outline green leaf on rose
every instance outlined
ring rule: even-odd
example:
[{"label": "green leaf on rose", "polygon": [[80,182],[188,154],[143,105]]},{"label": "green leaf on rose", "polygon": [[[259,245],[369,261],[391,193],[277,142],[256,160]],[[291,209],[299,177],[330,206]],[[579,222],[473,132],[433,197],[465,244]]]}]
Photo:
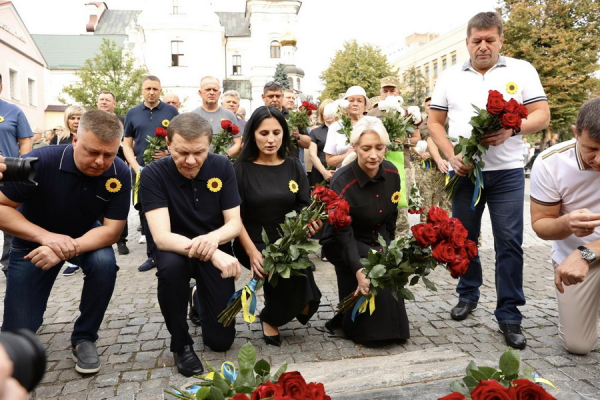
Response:
[{"label": "green leaf on rose", "polygon": [[230,386],[220,373],[214,373],[212,381],[212,387],[216,388],[217,389],[224,395],[229,394],[227,393],[231,390]]},{"label": "green leaf on rose", "polygon": [[520,355],[518,350],[509,350],[502,354],[500,358],[499,365],[500,369],[505,376],[508,377],[515,375],[518,375],[520,366]]},{"label": "green leaf on rose", "polygon": [[472,376],[466,375],[468,376],[463,377],[463,381],[469,389],[469,391],[471,391],[476,387],[479,382],[479,381]]},{"label": "green leaf on rose", "polygon": [[256,351],[251,343],[247,343],[241,347],[238,354],[238,364],[240,369],[248,369],[252,370],[256,361]]},{"label": "green leaf on rose", "polygon": [[305,243],[299,244],[298,243],[297,248],[306,250],[308,252],[313,253],[320,249],[321,245],[316,241],[315,241],[310,240]]},{"label": "green leaf on rose", "polygon": [[403,299],[408,300],[415,300],[415,298],[413,294],[410,290],[406,288],[402,288],[401,290],[400,288],[400,294]]},{"label": "green leaf on rose", "polygon": [[254,366],[254,372],[259,375],[262,376],[268,376],[270,373],[271,366],[270,365],[266,360],[262,359],[258,361],[257,361],[255,365]]},{"label": "green leaf on rose", "polygon": [[385,275],[386,271],[386,267],[382,264],[378,264],[373,267],[369,273],[368,278],[372,279],[376,279],[381,277]]},{"label": "green leaf on rose", "polygon": [[464,382],[458,380],[454,380],[450,385],[450,390],[453,392],[458,392],[462,394],[466,397],[470,396],[470,391],[468,387],[466,386]]},{"label": "green leaf on rose", "polygon": [[493,379],[494,373],[495,375],[498,371],[494,368],[483,366],[481,366],[477,369],[481,372],[486,375],[486,380],[488,380]]},{"label": "green leaf on rose", "polygon": [[265,245],[269,245],[269,242],[268,237],[264,228],[263,226],[262,230],[261,235],[263,241]]},{"label": "green leaf on rose", "polygon": [[475,369],[471,370],[472,377],[479,381],[483,380],[487,380],[487,378],[486,374],[482,372],[478,369]]},{"label": "green leaf on rose", "polygon": [[273,376],[273,380],[271,381],[275,382],[278,381],[279,377],[285,372],[286,372],[288,364],[286,360],[283,364],[276,372]]},{"label": "green leaf on rose", "polygon": [[423,282],[428,289],[433,291],[437,291],[437,289],[434,283],[430,280],[424,277],[422,277]]}]

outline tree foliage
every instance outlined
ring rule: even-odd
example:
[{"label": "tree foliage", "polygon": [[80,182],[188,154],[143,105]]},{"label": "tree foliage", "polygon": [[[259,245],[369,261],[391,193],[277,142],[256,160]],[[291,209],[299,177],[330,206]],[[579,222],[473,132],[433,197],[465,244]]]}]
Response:
[{"label": "tree foliage", "polygon": [[279,63],[276,68],[275,73],[273,79],[281,84],[281,86],[283,90],[292,88],[290,86],[289,78],[286,71],[285,70],[285,65],[281,63]]},{"label": "tree foliage", "polygon": [[405,104],[419,106],[424,111],[424,104],[426,96],[426,87],[425,80],[421,72],[416,67],[412,67],[404,73],[403,82],[399,90],[400,94],[403,98]]},{"label": "tree foliage", "polygon": [[551,113],[550,131],[565,133],[570,131],[569,126],[574,123],[579,108],[588,99],[598,95],[600,81],[593,75],[599,68],[598,62],[600,49],[600,4],[595,0],[503,0],[501,4],[501,12],[508,20],[505,25],[505,40],[503,51],[505,55],[529,61],[537,69],[549,101]]},{"label": "tree foliage", "polygon": [[[136,68],[134,59],[128,54],[123,54],[123,47],[118,47],[115,41],[104,39],[95,57],[85,61],[80,71],[76,73],[80,81],[64,87],[63,92],[86,108],[91,109],[97,108],[97,97],[102,90],[109,90],[116,96],[117,105],[114,111],[116,114],[124,116],[127,111],[141,102],[141,91],[142,79],[147,73],[145,68]],[[63,104],[68,104],[64,98],[58,97]]]},{"label": "tree foliage", "polygon": [[378,96],[380,89],[380,81],[382,78],[393,74],[385,56],[378,47],[370,44],[359,45],[355,39],[344,43],[343,49],[337,51],[328,68],[320,74],[320,79],[325,82],[325,87],[320,98],[321,100],[329,98],[333,99],[337,99],[340,93],[345,93],[348,88],[355,85],[362,86],[365,90],[368,97]]}]

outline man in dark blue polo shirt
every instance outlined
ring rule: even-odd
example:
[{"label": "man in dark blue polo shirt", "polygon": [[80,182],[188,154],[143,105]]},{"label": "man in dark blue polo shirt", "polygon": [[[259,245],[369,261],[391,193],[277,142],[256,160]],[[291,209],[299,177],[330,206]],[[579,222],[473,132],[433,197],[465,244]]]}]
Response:
[{"label": "man in dark blue polo shirt", "polygon": [[[14,235],[9,261],[2,331],[26,328],[36,332],[43,322],[43,316],[53,284],[64,262],[68,261],[82,268],[85,276],[80,305],[81,316],[76,320],[71,338],[73,355],[76,360],[76,370],[82,373],[96,373],[100,368],[100,361],[94,343],[98,338],[98,331],[113,292],[118,268],[112,246],[118,239],[128,215],[131,184],[128,168],[120,159],[116,159],[122,133],[122,125],[115,115],[101,110],[92,110],[83,114],[77,132],[71,145],[46,146],[30,152],[27,156],[40,158],[34,166],[37,187],[10,183],[0,189],[0,228]],[[96,222],[103,216],[103,224]]]},{"label": "man in dark blue polo shirt", "polygon": [[225,327],[217,321],[217,316],[226,306],[235,289],[234,280],[240,276],[240,266],[232,251],[231,240],[239,234],[242,228],[239,208],[241,202],[233,168],[230,161],[226,157],[209,153],[212,136],[211,126],[207,120],[194,113],[185,113],[174,118],[168,128],[167,140],[171,156],[152,163],[142,172],[141,181],[142,206],[158,248],[157,255],[158,299],[171,339],[170,349],[173,353],[179,373],[188,376],[200,374],[204,369],[192,347],[193,341],[188,332],[187,309],[190,277],[195,277],[197,284],[203,343],[215,351],[225,351],[230,348],[235,336],[235,326]]},{"label": "man in dark blue polo shirt", "polygon": [[[160,100],[161,88],[160,80],[155,76],[150,75],[143,78],[142,91],[144,102],[128,111],[125,118],[125,135],[123,143],[123,152],[135,174],[142,170],[144,166],[143,153],[148,143],[146,139],[155,136],[155,130],[159,127],[167,127],[171,119],[179,113],[176,108]],[[155,254],[156,246],[147,226],[143,210],[140,210],[140,217],[143,233],[146,237],[147,242],[147,260],[137,268],[141,271],[146,271],[155,267]],[[155,150],[154,160],[159,159],[168,155],[168,150]]]}]

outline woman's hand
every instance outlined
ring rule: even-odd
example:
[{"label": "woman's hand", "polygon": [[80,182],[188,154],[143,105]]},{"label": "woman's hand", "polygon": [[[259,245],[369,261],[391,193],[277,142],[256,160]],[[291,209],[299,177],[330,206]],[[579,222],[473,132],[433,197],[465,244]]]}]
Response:
[{"label": "woman's hand", "polygon": [[335,170],[326,170],[325,174],[323,174],[325,181],[329,182],[331,178],[332,178],[335,173]]},{"label": "woman's hand", "polygon": [[311,224],[308,225],[308,229],[309,233],[307,235],[309,238],[313,236],[323,227],[323,223],[322,220],[318,219],[319,220],[311,220]]},{"label": "woman's hand", "polygon": [[262,266],[263,264],[263,256],[261,252],[256,249],[250,254],[249,253],[250,265],[253,276],[255,276],[261,279],[263,279],[263,274],[265,273]]},{"label": "woman's hand", "polygon": [[358,281],[358,286],[354,294],[355,296],[359,294],[367,296],[366,295],[370,294],[370,281],[363,272],[364,268],[356,272],[356,277]]}]

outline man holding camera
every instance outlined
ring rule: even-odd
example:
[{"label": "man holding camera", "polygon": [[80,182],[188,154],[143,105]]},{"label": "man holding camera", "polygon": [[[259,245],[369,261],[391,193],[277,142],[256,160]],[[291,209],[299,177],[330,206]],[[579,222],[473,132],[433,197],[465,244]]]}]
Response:
[{"label": "man holding camera", "polygon": [[[40,160],[33,165],[37,186],[9,183],[0,188],[0,228],[14,235],[9,261],[2,330],[9,331],[24,328],[36,332],[41,325],[52,286],[64,262],[68,261],[82,268],[85,275],[79,310],[81,314],[76,321],[71,338],[73,357],[76,361],[76,370],[81,373],[94,373],[100,370],[100,362],[94,343],[98,338],[98,331],[114,289],[118,267],[112,245],[117,241],[125,223],[129,209],[131,182],[129,171],[124,162],[116,158],[124,128],[116,116],[101,110],[91,110],[82,115],[78,130],[71,145],[46,146],[27,154]],[[103,217],[103,224],[96,222]]]}]

